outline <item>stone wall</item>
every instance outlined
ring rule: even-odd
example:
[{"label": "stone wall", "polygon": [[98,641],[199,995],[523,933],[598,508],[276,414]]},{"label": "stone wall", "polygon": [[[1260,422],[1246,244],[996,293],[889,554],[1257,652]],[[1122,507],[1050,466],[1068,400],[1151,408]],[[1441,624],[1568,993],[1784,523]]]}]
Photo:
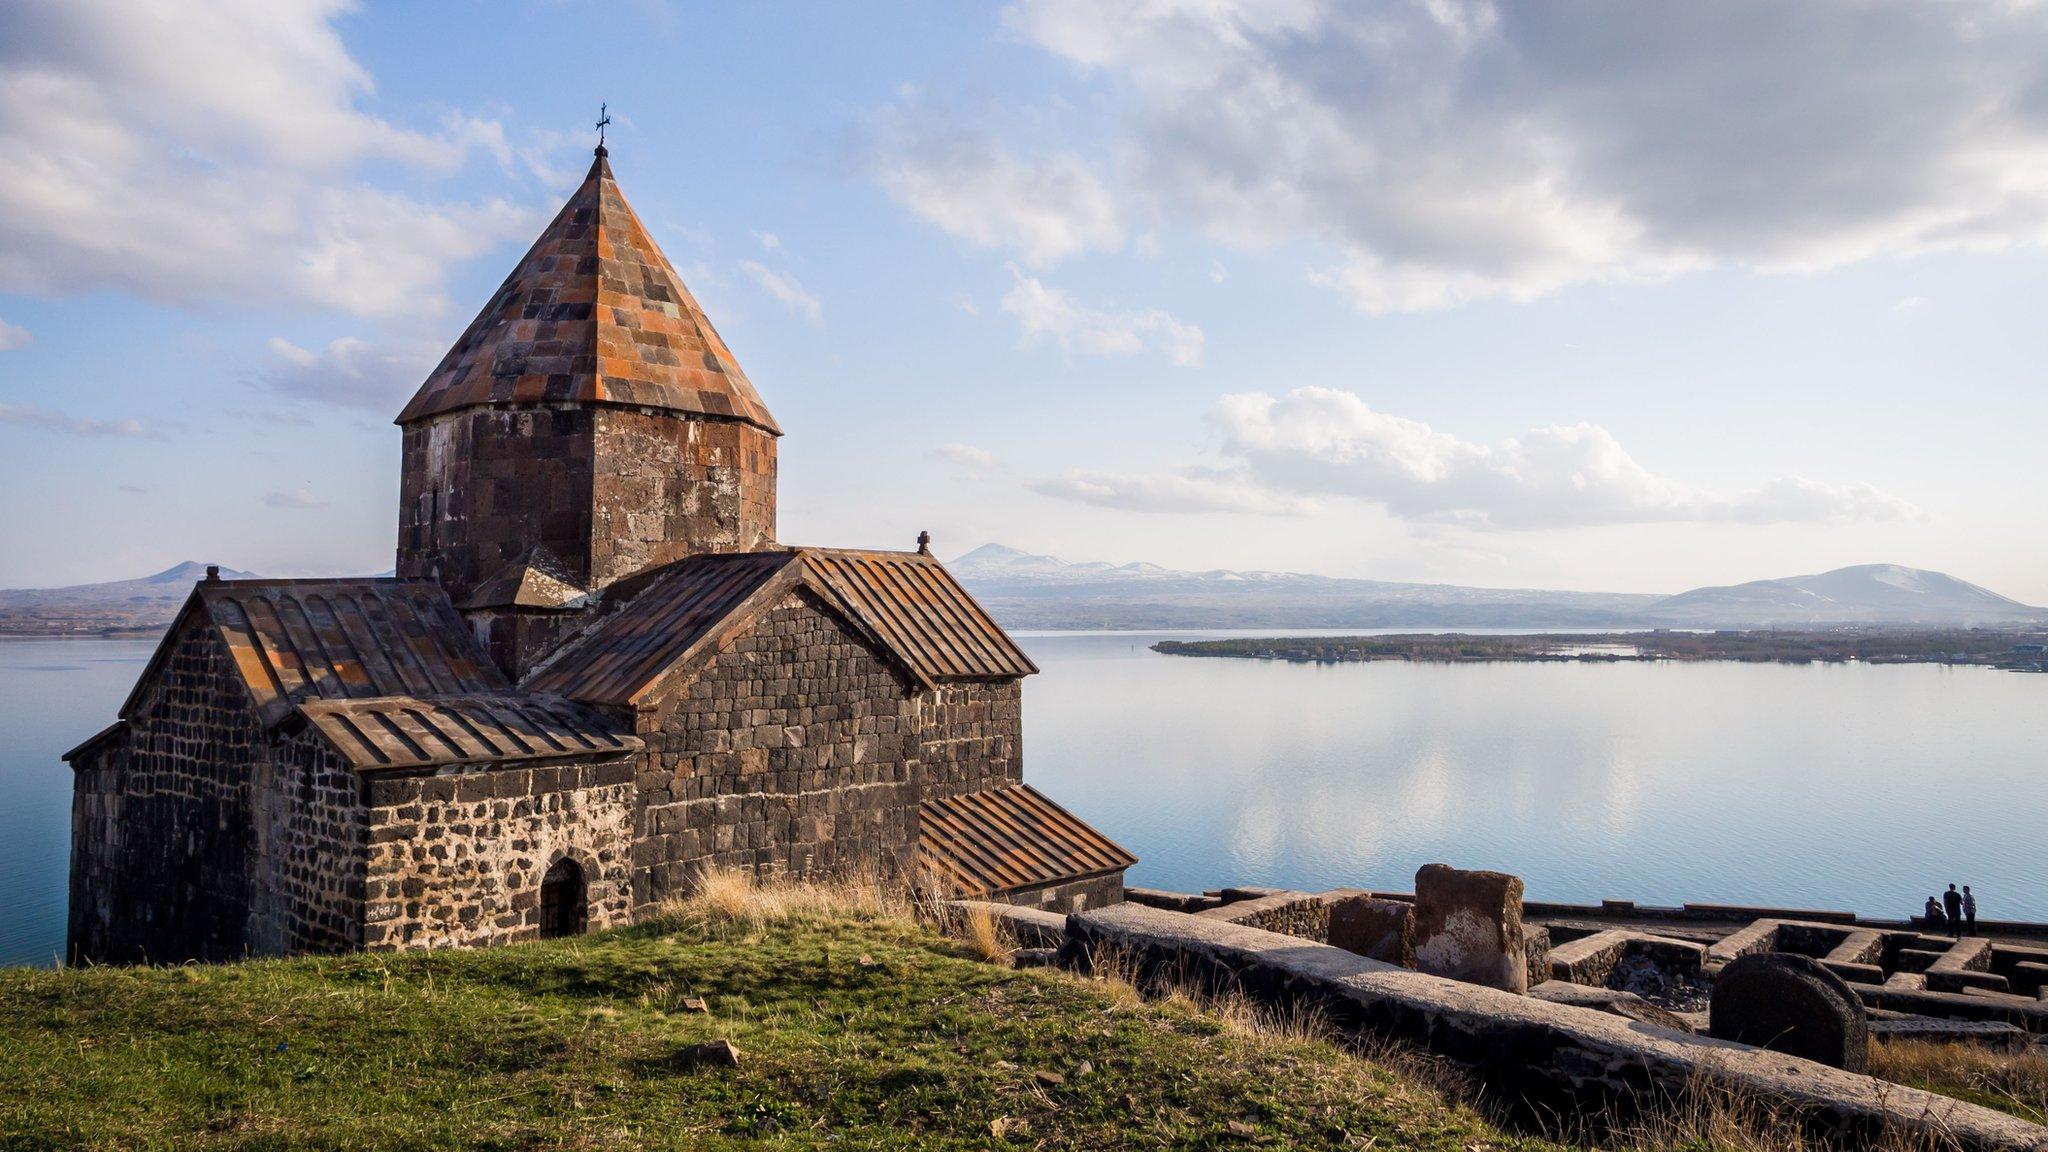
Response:
[{"label": "stone wall", "polygon": [[460,604],[474,586],[534,545],[545,545],[568,565],[579,584],[589,577],[595,432],[591,408],[568,405],[509,408],[477,407],[448,412],[403,428],[397,571],[400,577],[427,578],[437,574],[454,601]]},{"label": "stone wall", "polygon": [[1123,873],[1119,871],[1103,875],[1065,881],[1034,888],[1021,889],[992,899],[1005,904],[1055,913],[1069,914],[1116,904],[1123,900]]},{"label": "stone wall", "polygon": [[250,816],[248,783],[263,746],[263,733],[218,636],[201,621],[190,620],[174,643],[159,674],[132,711],[128,731],[95,751],[75,777],[69,951],[75,961],[123,962],[237,959],[245,953],[244,929],[250,910]]},{"label": "stone wall", "polygon": [[361,777],[331,748],[312,733],[300,731],[280,741],[274,760],[260,763],[251,796],[254,839],[247,946],[253,954],[350,951],[361,946],[367,825]]},{"label": "stone wall", "polygon": [[679,417],[675,413],[604,407],[593,412],[594,449],[597,457],[592,496],[590,587],[600,588],[645,568],[699,553],[751,551],[774,546],[776,529],[777,438],[748,423]]},{"label": "stone wall", "polygon": [[578,585],[598,589],[637,571],[694,553],[743,551],[773,546],[776,514],[776,438],[751,425],[644,409],[566,403],[459,409],[416,422],[403,430],[398,575],[425,578],[435,571],[458,604],[480,582],[537,543],[561,557]]},{"label": "stone wall", "polygon": [[793,592],[636,721],[648,749],[639,780],[640,804],[634,890],[642,908],[688,888],[695,874],[709,865],[804,875],[846,869],[901,870],[915,839],[918,797],[909,680],[879,659],[810,591]]},{"label": "stone wall", "polygon": [[919,737],[917,748],[923,797],[929,799],[1010,786],[1022,781],[1021,680],[947,683],[918,698],[916,715]]},{"label": "stone wall", "polygon": [[1203,910],[1196,914],[1204,917],[1323,943],[1328,941],[1331,902],[1364,894],[1360,891],[1344,889],[1325,893],[1312,894],[1295,891],[1277,891]]},{"label": "stone wall", "polygon": [[630,920],[634,806],[633,761],[620,760],[533,766],[503,766],[443,776],[374,778],[368,783],[364,947],[374,950],[505,943],[539,936],[539,886],[549,867],[565,856],[579,864],[586,888],[586,926],[594,931]]}]

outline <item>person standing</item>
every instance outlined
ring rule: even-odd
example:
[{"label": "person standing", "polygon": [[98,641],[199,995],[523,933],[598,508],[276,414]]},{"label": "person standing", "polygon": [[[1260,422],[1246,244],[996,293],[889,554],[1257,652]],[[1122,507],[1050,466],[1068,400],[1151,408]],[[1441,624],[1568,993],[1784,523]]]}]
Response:
[{"label": "person standing", "polygon": [[1977,903],[1976,899],[1969,886],[1965,885],[1962,889],[1962,906],[1967,927],[1967,935],[1976,936]]},{"label": "person standing", "polygon": [[1957,938],[1961,938],[1963,899],[1952,882],[1942,896],[1951,936]]}]

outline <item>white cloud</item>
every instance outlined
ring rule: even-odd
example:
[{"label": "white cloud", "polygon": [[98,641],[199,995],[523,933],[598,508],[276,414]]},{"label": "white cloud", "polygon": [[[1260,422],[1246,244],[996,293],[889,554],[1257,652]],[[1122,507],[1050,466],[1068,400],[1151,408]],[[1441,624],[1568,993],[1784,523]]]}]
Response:
[{"label": "white cloud", "polygon": [[1083,252],[1120,249],[1126,236],[1112,195],[1088,164],[1072,152],[1058,152],[1022,160],[980,132],[957,127],[914,99],[878,122],[867,146],[872,174],[895,201],[938,228],[976,246],[1008,252],[1028,265],[1040,269]]},{"label": "white cloud", "polygon": [[814,324],[822,320],[821,302],[790,275],[777,272],[753,260],[741,260],[738,265],[757,285],[782,304],[801,314]]},{"label": "white cloud", "polygon": [[12,350],[24,347],[33,342],[33,334],[27,329],[0,319],[0,351]]},{"label": "white cloud", "polygon": [[1891,306],[1891,311],[1897,314],[1908,315],[1922,311],[1928,306],[1929,302],[1927,298],[1916,295],[1912,295],[1900,299]]},{"label": "white cloud", "polygon": [[21,0],[0,17],[0,291],[58,294],[114,289],[180,305],[215,299],[268,303],[287,301],[370,315],[414,314],[444,308],[446,269],[531,229],[532,215],[499,201],[468,205],[421,199],[364,182],[362,172],[445,174],[476,150],[509,163],[515,156],[499,124],[457,114],[433,134],[402,128],[358,108],[372,80],[348,52],[333,25],[349,6],[336,0],[272,0],[173,7],[136,0],[95,4]]},{"label": "white cloud", "polygon": [[986,473],[996,471],[1001,467],[999,459],[992,453],[982,448],[962,443],[946,443],[933,450],[934,456],[966,472],[973,473]]},{"label": "white cloud", "polygon": [[408,341],[395,344],[376,344],[354,337],[337,338],[319,350],[306,349],[281,338],[272,338],[268,345],[272,358],[259,377],[266,387],[282,395],[395,415],[412,393],[427,379],[440,354],[426,343]]},{"label": "white cloud", "polygon": [[312,509],[325,507],[325,502],[308,489],[299,489],[270,491],[264,494],[263,502],[267,507],[279,509]]},{"label": "white cloud", "polygon": [[765,251],[778,251],[782,250],[782,244],[778,236],[771,232],[757,232],[755,236],[758,242]]},{"label": "white cloud", "polygon": [[[1717,263],[1784,271],[1820,269],[1881,255],[2048,245],[2048,26],[2036,4],[1975,0],[1947,4],[1730,2],[1673,8],[1619,1],[1566,5],[1450,0],[1355,4],[1326,0],[1020,0],[1003,17],[1015,34],[1107,80],[1112,107],[1128,109],[1106,143],[1132,199],[1244,248],[1313,238],[1330,252],[1313,277],[1368,312],[1437,308],[1483,298],[1528,299],[1584,282],[1647,280]],[[950,213],[971,221],[983,199],[999,212],[1006,198],[960,183]]]},{"label": "white cloud", "polygon": [[1279,397],[1258,393],[1224,396],[1209,416],[1221,452],[1263,485],[1294,494],[1354,497],[1383,505],[1397,516],[1454,521],[1476,527],[1517,529],[1670,521],[1805,522],[1898,519],[1917,514],[1909,504],[1864,485],[1838,486],[1791,476],[1735,497],[1713,494],[1653,473],[1633,458],[1605,428],[1586,423],[1540,427],[1496,444],[1472,443],[1413,420],[1375,411],[1353,392],[1308,386]]},{"label": "white cloud", "polygon": [[1201,328],[1181,321],[1159,308],[1117,312],[1090,308],[1075,301],[1070,295],[1021,272],[1015,272],[1015,285],[1001,302],[1002,310],[1017,319],[1027,340],[1049,338],[1065,349],[1100,355],[1131,355],[1150,350],[1158,351],[1178,366],[1200,366],[1205,337]]},{"label": "white cloud", "polygon": [[1208,417],[1223,466],[1143,476],[1082,471],[1033,485],[1038,492],[1092,504],[1144,511],[1236,511],[1300,514],[1331,498],[1366,501],[1407,520],[1483,529],[1522,530],[1658,522],[1807,523],[1897,520],[1919,515],[1911,504],[1864,484],[1832,484],[1794,476],[1776,479],[1747,492],[1726,496],[1658,475],[1637,462],[1606,429],[1594,424],[1547,425],[1493,445],[1468,441],[1414,420],[1375,411],[1353,392],[1307,386],[1280,396],[1254,392],[1221,397]]},{"label": "white cloud", "polygon": [[139,420],[131,418],[111,421],[74,417],[48,411],[29,405],[0,403],[0,423],[36,428],[65,434],[90,437],[144,438],[156,435]]},{"label": "white cloud", "polygon": [[1282,515],[1300,514],[1314,510],[1313,501],[1272,490],[1243,475],[1197,469],[1147,475],[1078,468],[1059,477],[1031,483],[1031,489],[1042,494],[1108,508],[1133,511],[1177,513],[1236,512]]}]

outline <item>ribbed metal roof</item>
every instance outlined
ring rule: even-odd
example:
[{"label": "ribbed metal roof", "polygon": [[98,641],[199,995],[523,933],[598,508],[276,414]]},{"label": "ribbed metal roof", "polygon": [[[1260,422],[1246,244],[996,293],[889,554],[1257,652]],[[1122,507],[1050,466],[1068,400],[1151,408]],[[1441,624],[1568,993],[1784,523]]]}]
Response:
[{"label": "ribbed metal roof", "polygon": [[884,640],[928,679],[1005,678],[1031,675],[1038,670],[1017,645],[941,563],[929,554],[806,548],[802,554],[809,563]]},{"label": "ribbed metal roof", "polygon": [[441,588],[433,582],[390,579],[202,581],[120,713],[125,718],[171,648],[187,614],[201,610],[223,640],[264,724],[274,726],[305,700],[485,694],[509,691],[510,684],[482,652]]},{"label": "ribbed metal roof", "polygon": [[638,738],[621,732],[593,711],[561,698],[527,695],[499,695],[421,699],[405,697],[313,701],[300,706],[298,712],[359,770],[424,768],[458,764],[608,756],[629,753],[643,746]]},{"label": "ribbed metal roof", "polygon": [[925,801],[920,808],[920,835],[917,854],[921,883],[942,891],[965,896],[991,895],[1128,868],[1138,859],[1028,785],[1019,785]]},{"label": "ribbed metal roof", "polygon": [[593,703],[626,705],[731,618],[752,597],[791,569],[795,558],[787,551],[694,556],[669,565],[620,610],[528,679],[523,687],[536,692],[553,693]]},{"label": "ribbed metal roof", "polygon": [[527,690],[553,693],[592,703],[622,706],[637,703],[660,679],[716,646],[801,583],[844,611],[894,659],[923,681],[1017,677],[1037,672],[1036,667],[934,557],[925,554],[794,548],[768,552],[695,556],[676,562],[653,574],[643,590],[525,682]]}]

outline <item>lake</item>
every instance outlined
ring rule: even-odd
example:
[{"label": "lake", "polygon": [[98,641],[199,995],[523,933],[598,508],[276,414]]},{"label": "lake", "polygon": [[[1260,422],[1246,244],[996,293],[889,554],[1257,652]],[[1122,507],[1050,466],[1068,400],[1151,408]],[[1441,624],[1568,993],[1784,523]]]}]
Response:
[{"label": "lake", "polygon": [[[1948,881],[1974,885],[1985,917],[2048,920],[2042,829],[2048,828],[2048,678],[1969,667],[1696,663],[1301,664],[1159,656],[1147,647],[1160,639],[1266,633],[1020,634],[1043,673],[1026,681],[1026,779],[1141,856],[1131,883],[1188,890],[1235,883],[1407,890],[1418,865],[1435,860],[1520,873],[1533,899],[1753,902],[1905,915]],[[57,755],[108,723],[154,645],[143,641],[0,640],[0,874],[15,877],[14,897],[0,906],[0,964],[46,964],[63,948],[70,778]]]}]

